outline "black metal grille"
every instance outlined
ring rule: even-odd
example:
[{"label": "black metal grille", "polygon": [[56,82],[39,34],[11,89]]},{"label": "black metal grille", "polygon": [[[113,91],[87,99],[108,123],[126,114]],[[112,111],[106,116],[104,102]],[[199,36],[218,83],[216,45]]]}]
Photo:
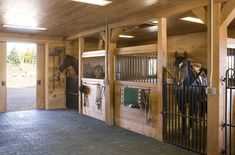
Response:
[{"label": "black metal grille", "polygon": [[173,144],[184,148],[193,151],[203,154],[206,154],[207,120],[206,121],[207,107],[207,103],[206,86],[186,85],[179,86],[174,83],[171,76],[167,75],[166,70],[164,70],[163,77],[164,81],[163,82],[163,137],[165,142]]},{"label": "black metal grille", "polygon": [[227,58],[228,68],[235,68],[235,49],[229,48],[227,50]]},{"label": "black metal grille", "polygon": [[234,101],[235,91],[235,69],[231,68],[226,71],[226,76],[225,80],[226,84],[225,97],[225,120],[223,124],[223,126],[225,129],[225,153],[228,155],[234,155],[235,153],[235,106]]},{"label": "black metal grille", "polygon": [[141,82],[144,83],[157,83],[157,52],[154,52],[150,53],[145,53],[133,54],[117,55],[116,58],[116,66],[115,70],[116,74],[116,80],[123,81]]},{"label": "black metal grille", "polygon": [[78,78],[70,77],[66,77],[66,107],[69,109],[74,109],[78,110]]}]

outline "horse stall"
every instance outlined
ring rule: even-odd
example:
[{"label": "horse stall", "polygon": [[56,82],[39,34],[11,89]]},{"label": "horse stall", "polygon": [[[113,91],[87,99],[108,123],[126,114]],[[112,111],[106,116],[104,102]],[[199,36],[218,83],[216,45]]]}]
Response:
[{"label": "horse stall", "polygon": [[125,47],[116,49],[115,58],[115,85],[114,90],[115,94],[114,99],[115,97],[115,124],[117,125],[142,134],[153,137],[155,136],[155,129],[157,125],[156,113],[157,97],[157,44],[151,45],[146,45],[131,47]]},{"label": "horse stall", "polygon": [[81,53],[80,52],[81,56],[79,60],[81,65],[80,72],[80,86],[79,90],[81,95],[80,102],[81,113],[88,116],[104,121],[105,121],[105,66],[105,59],[106,53],[104,49],[104,43],[102,39],[99,39],[99,34],[94,34],[84,38],[84,47]]},{"label": "horse stall", "polygon": [[[163,141],[203,154],[206,153],[207,129],[207,99],[206,90],[207,84],[205,72],[200,70],[207,65],[207,34],[205,25],[200,25],[203,32],[197,32],[191,31],[175,33],[172,27],[168,28],[167,47],[166,68],[161,74],[159,58],[158,45],[155,38],[157,30],[155,25],[142,24],[133,27],[125,28],[123,32],[137,37],[132,40],[126,40],[119,38],[118,43],[118,47],[115,51],[115,85],[114,89],[115,113],[115,125],[125,128],[132,131],[156,138],[159,132],[158,127],[160,126],[161,118],[157,113],[161,110],[163,121]],[[185,51],[187,54],[187,59],[194,65],[197,72],[193,76],[197,78],[202,75],[204,79],[203,84],[195,82],[195,86],[190,84],[181,86],[186,89],[176,89],[178,85],[175,80],[175,67],[176,57],[175,52],[178,52],[178,55],[184,55]],[[163,85],[159,85],[158,79],[162,76]],[[144,40],[139,36],[150,36],[148,39]],[[175,20],[173,16],[169,21],[170,24]],[[161,98],[163,98],[163,105],[159,106]],[[158,96],[162,90],[162,96]],[[151,31],[146,32],[147,29]]]}]

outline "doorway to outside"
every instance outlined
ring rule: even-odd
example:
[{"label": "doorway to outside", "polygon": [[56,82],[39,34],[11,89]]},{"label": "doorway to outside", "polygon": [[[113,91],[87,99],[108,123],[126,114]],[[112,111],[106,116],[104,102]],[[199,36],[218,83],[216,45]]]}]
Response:
[{"label": "doorway to outside", "polygon": [[36,70],[37,62],[36,48],[37,48],[36,44],[24,43],[20,43],[8,42],[7,45],[7,100],[7,111],[23,111],[36,109]]}]

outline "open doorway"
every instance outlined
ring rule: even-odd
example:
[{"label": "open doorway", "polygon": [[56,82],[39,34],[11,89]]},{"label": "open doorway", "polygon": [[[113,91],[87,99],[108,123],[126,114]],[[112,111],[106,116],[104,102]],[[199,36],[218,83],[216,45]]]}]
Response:
[{"label": "open doorway", "polygon": [[8,42],[7,45],[7,100],[7,111],[23,111],[36,109],[36,82],[37,74],[36,76],[37,70],[36,72],[37,64],[37,54],[36,48],[37,50],[37,46],[36,44],[26,43],[20,43]]}]

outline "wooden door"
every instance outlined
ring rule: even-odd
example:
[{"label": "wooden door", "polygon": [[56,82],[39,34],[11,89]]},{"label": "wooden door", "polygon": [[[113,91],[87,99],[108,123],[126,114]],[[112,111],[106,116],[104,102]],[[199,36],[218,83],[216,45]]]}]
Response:
[{"label": "wooden door", "polygon": [[6,112],[7,110],[7,96],[6,79],[6,42],[0,42],[0,112]]},{"label": "wooden door", "polygon": [[45,90],[44,92],[45,88],[45,45],[43,44],[37,44],[37,80],[36,97],[36,109],[44,109],[45,107]]}]

